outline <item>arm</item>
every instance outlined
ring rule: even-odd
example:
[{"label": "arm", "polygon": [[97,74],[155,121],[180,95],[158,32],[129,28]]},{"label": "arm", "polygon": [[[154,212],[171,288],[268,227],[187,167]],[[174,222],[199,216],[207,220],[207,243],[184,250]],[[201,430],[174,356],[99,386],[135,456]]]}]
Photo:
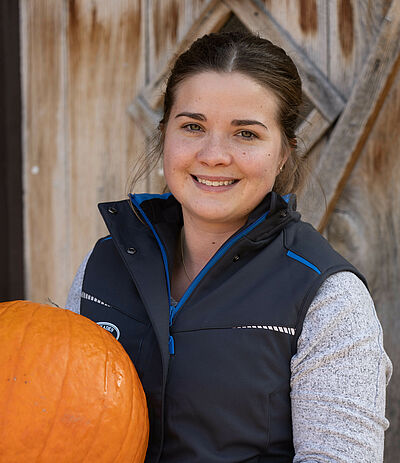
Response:
[{"label": "arm", "polygon": [[391,374],[391,363],[383,348],[382,332],[371,297],[362,282],[351,272],[341,272],[330,277],[323,283],[308,311],[298,343],[298,350],[291,362],[291,393],[293,428],[293,436],[295,451],[294,463],[378,463],[383,461],[384,432],[389,424],[385,417],[385,388]]},{"label": "arm", "polygon": [[76,274],[69,291],[65,307],[70,310],[79,314],[80,312],[80,305],[82,288],[84,276],[85,271],[87,262],[90,256],[92,251],[90,251],[85,257],[82,262]]}]

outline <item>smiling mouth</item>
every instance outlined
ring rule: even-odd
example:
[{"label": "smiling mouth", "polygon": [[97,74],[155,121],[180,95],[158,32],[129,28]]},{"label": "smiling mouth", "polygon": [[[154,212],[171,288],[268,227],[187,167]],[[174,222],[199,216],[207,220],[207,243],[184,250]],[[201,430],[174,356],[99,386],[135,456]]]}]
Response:
[{"label": "smiling mouth", "polygon": [[208,186],[212,186],[216,187],[225,186],[231,185],[239,181],[234,179],[228,180],[212,180],[199,177],[192,175],[192,176],[197,182]]}]

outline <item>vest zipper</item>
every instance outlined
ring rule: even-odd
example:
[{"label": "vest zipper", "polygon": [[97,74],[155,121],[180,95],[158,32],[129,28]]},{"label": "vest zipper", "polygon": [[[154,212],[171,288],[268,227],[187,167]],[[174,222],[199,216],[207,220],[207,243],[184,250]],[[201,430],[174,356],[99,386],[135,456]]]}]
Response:
[{"label": "vest zipper", "polygon": [[[172,326],[175,316],[207,273],[228,250],[239,240],[255,228],[266,219],[269,211],[265,213],[238,234],[230,238],[215,254],[195,278],[189,286],[176,306],[171,305],[171,299],[170,280],[169,276],[167,255],[163,244],[151,222],[132,194],[130,198],[141,214],[153,233],[159,246],[162,256],[166,276],[169,308],[169,326]],[[175,353],[174,340],[171,334],[169,336],[169,353],[174,356]]]}]

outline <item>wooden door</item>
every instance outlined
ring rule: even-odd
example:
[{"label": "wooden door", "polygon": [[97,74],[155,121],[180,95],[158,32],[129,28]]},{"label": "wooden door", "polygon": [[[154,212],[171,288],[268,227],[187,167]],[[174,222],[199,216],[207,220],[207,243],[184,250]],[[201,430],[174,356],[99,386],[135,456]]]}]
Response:
[{"label": "wooden door", "polygon": [[[303,154],[311,160],[312,176],[298,203],[304,218],[319,228],[337,249],[363,272],[368,280],[385,333],[385,346],[395,365],[400,365],[400,349],[396,340],[400,329],[399,266],[400,212],[400,71],[400,2],[385,0],[174,0],[20,0],[21,16],[23,97],[24,110],[25,262],[28,297],[40,301],[51,299],[63,306],[71,279],[80,261],[98,237],[107,233],[96,209],[97,202],[124,197],[129,172],[159,120],[163,85],[173,56],[197,37],[211,31],[246,28],[281,45],[294,58],[303,79],[307,106],[304,111],[305,119],[298,128]],[[386,439],[386,462],[396,462],[400,449],[400,374],[396,368],[388,392],[388,417],[392,423]],[[155,169],[149,178],[139,186],[142,190],[157,192],[163,188],[162,169]]]}]

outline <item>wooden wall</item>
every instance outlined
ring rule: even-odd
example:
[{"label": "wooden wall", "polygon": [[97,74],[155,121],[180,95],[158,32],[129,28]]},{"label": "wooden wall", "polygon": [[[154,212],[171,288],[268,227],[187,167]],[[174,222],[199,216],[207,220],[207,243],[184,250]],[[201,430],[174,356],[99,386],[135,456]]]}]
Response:
[{"label": "wooden wall", "polygon": [[143,2],[127,0],[99,1],[21,0],[24,114],[25,223],[26,227],[25,257],[27,278],[27,297],[42,302],[49,298],[62,306],[74,273],[79,263],[98,237],[106,233],[96,206],[98,202],[125,195],[126,177],[134,159],[143,148],[143,134],[127,114],[127,107],[145,78]]},{"label": "wooden wall", "polygon": [[[313,170],[312,178],[299,202],[305,217],[321,229],[335,247],[363,271],[368,280],[385,333],[385,345],[395,365],[400,366],[400,350],[396,341],[400,323],[399,272],[400,206],[400,69],[400,2],[381,0],[146,0],[20,0],[20,11],[23,107],[25,264],[27,298],[42,302],[49,298],[60,306],[64,305],[68,289],[80,261],[98,238],[106,233],[96,206],[98,202],[122,198],[126,193],[126,182],[133,164],[146,145],[146,139],[157,121],[163,81],[173,55],[199,35],[222,28],[226,24],[248,28],[285,46],[301,68],[307,96],[311,102],[310,123],[301,128],[305,155],[309,156]],[[388,392],[388,415],[392,425],[387,434],[385,462],[396,462],[400,451],[400,374],[395,370]],[[145,191],[159,191],[162,187],[162,170],[156,169],[149,179],[137,187]],[[318,179],[324,188],[325,196],[321,191]]]}]

